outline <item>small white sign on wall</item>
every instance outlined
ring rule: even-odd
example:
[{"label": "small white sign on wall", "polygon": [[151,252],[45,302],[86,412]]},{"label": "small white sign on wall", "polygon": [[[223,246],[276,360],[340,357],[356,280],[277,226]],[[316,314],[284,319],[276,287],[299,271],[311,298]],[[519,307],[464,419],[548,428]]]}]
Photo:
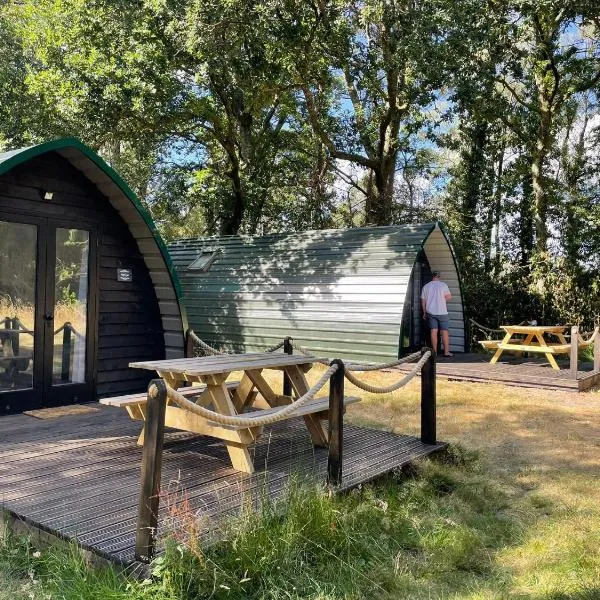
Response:
[{"label": "small white sign on wall", "polygon": [[132,269],[121,268],[117,268],[117,281],[122,282],[131,282],[133,278]]}]

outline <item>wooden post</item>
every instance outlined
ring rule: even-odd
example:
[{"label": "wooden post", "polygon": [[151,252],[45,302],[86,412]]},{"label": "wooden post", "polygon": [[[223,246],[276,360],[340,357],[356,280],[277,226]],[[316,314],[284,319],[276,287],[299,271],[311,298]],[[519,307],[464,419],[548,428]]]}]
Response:
[{"label": "wooden post", "polygon": [[[435,354],[432,352],[429,358],[422,367],[421,372],[421,441],[426,444],[436,444],[436,367]],[[421,350],[422,355],[431,350],[426,347]]]},{"label": "wooden post", "polygon": [[579,326],[571,326],[570,349],[570,375],[572,379],[577,379],[578,369],[578,350]]},{"label": "wooden post", "polygon": [[[292,396],[292,384],[290,378],[284,370],[283,379],[283,388],[282,392],[284,396]],[[292,338],[288,336],[284,340],[284,344],[283,349],[285,354],[292,355],[293,353],[293,349]]]},{"label": "wooden post", "polygon": [[343,425],[344,403],[344,391],[345,367],[343,361],[339,359],[335,359],[329,365],[337,364],[338,368],[331,378],[329,386],[329,402],[328,425],[329,433],[328,438],[329,442],[328,461],[327,483],[331,486],[337,486],[341,484],[342,480],[343,448]]},{"label": "wooden post", "polygon": [[596,331],[595,336],[593,342],[594,346],[593,357],[593,367],[594,371],[600,371],[600,331]]},{"label": "wooden post", "polygon": [[16,317],[11,320],[11,327],[13,331],[11,335],[12,339],[12,347],[14,356],[18,356],[20,352],[19,321]]},{"label": "wooden post", "polygon": [[71,324],[66,322],[63,329],[62,353],[61,374],[61,381],[68,382],[70,378],[71,346],[72,335]]},{"label": "wooden post", "polygon": [[185,335],[185,357],[188,358],[194,357],[195,353],[194,352],[194,346],[192,338],[190,334],[192,330],[188,328]]},{"label": "wooden post", "polygon": [[[155,379],[150,382],[148,389],[141,471],[141,487],[136,531],[135,558],[142,562],[150,562],[154,551],[155,536],[158,522],[159,495],[161,479],[164,428],[167,393],[166,385],[162,379]],[[156,394],[150,393],[155,390]]]}]

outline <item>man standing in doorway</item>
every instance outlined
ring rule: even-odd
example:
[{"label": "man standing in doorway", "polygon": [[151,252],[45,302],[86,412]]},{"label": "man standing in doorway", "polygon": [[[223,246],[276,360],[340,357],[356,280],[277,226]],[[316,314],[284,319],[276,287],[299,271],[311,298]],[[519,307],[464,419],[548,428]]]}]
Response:
[{"label": "man standing in doorway", "polygon": [[438,270],[432,272],[433,279],[423,287],[421,294],[421,302],[423,313],[423,318],[427,321],[431,334],[431,342],[434,353],[437,353],[438,338],[438,330],[441,330],[444,352],[444,356],[453,356],[450,352],[449,325],[449,317],[447,307],[447,303],[452,297],[447,284],[441,281],[441,274]]}]

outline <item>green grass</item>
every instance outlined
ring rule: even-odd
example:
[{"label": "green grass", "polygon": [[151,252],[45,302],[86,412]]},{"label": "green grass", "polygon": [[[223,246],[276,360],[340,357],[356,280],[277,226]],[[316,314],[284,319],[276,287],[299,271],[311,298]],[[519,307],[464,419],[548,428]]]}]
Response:
[{"label": "green grass", "polygon": [[[40,550],[13,536],[0,541],[0,600],[42,599],[189,600],[198,598],[231,599],[342,600],[392,598],[467,600],[600,600],[600,424],[598,417],[600,391],[579,394],[438,381],[438,438],[453,442],[447,457],[417,464],[410,473],[398,473],[339,497],[330,497],[321,490],[295,482],[277,502],[265,504],[259,515],[249,511],[222,524],[221,541],[213,545],[178,542],[189,538],[189,531],[179,531],[167,544],[167,552],[153,564],[153,578],[143,582],[112,570],[91,570],[73,547],[63,546]],[[382,399],[365,395],[363,402],[348,409],[347,418],[400,433],[419,434],[419,398],[418,381],[396,394]],[[387,384],[398,377],[394,374],[364,374],[373,383]],[[178,523],[191,523],[184,515],[176,515]]]},{"label": "green grass", "polygon": [[[205,598],[224,599],[291,599],[428,598],[469,599],[524,598],[542,600],[600,598],[600,562],[597,550],[600,534],[591,524],[600,522],[598,514],[590,514],[589,544],[582,547],[576,538],[568,549],[556,537],[569,534],[558,527],[568,513],[549,498],[490,476],[485,457],[455,445],[444,459],[420,463],[408,474],[398,473],[342,496],[331,497],[322,490],[294,482],[279,501],[265,504],[259,513],[249,511],[222,524],[222,541],[212,545],[191,547],[170,539],[165,554],[153,563],[153,578],[142,582],[111,569],[91,569],[74,547],[62,546],[37,551],[25,540],[8,535],[0,545],[0,600],[25,598],[166,600]],[[541,559],[528,575],[537,582],[520,578],[514,560],[535,561],[536,554]]]}]

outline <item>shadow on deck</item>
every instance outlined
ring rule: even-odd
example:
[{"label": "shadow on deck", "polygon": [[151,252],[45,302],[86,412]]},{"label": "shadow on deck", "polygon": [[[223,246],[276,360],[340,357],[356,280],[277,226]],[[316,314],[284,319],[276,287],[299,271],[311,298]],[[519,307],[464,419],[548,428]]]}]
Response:
[{"label": "shadow on deck", "polygon": [[[82,546],[102,556],[125,563],[133,561],[137,510],[140,490],[141,449],[136,445],[141,423],[132,421],[120,409],[98,406],[98,412],[43,420],[24,415],[11,415],[0,418],[0,438],[3,442],[0,452],[0,502],[4,510],[34,527],[68,539],[74,539]],[[179,491],[183,490],[192,510],[213,524],[219,517],[237,512],[250,501],[260,500],[267,493],[273,500],[281,495],[292,475],[299,475],[313,481],[325,482],[327,466],[327,449],[314,449],[302,419],[293,419],[271,426],[252,449],[257,473],[250,475],[233,470],[224,444],[212,438],[167,429],[165,437],[162,484],[163,491],[173,484]],[[426,445],[419,438],[348,425],[344,429],[344,476],[341,488],[347,489],[442,449],[446,444]],[[167,516],[163,501],[159,516],[159,528]]]},{"label": "shadow on deck", "polygon": [[[592,363],[584,363],[580,361],[577,379],[571,378],[568,360],[556,359],[562,370],[558,371],[551,368],[550,364],[543,358],[512,358],[508,355],[495,364],[490,364],[491,355],[479,353],[456,354],[451,358],[438,357],[437,364],[437,376],[452,380],[492,383],[498,383],[509,385],[547,389],[578,391],[583,391],[600,384],[600,371],[592,371]],[[402,370],[410,370],[410,364],[398,366]]]}]

